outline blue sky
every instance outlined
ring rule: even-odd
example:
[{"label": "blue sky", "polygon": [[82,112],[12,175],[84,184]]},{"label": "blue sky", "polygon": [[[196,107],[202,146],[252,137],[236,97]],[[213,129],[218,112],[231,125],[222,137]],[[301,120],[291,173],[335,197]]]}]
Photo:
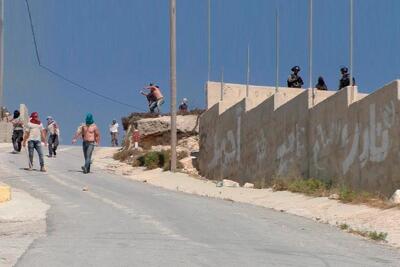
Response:
[{"label": "blue sky", "polygon": [[[139,90],[150,81],[160,84],[168,100],[169,96],[169,13],[168,0],[29,0],[42,64],[49,67],[72,80],[95,91],[146,110],[146,100],[139,94]],[[292,65],[301,65],[304,82],[308,84],[308,57],[307,0],[212,0],[212,80],[219,80],[222,67],[226,82],[246,83],[246,52],[248,43],[251,48],[251,84],[275,85],[275,9],[279,8],[281,24],[281,39],[280,84],[284,85]],[[92,112],[98,124],[106,135],[109,122],[114,118],[119,118],[135,110],[118,105],[83,91],[48,73],[37,64],[25,0],[5,0],[5,102],[10,109],[15,109],[20,102],[26,103],[31,111],[38,111],[42,116],[53,115],[61,124],[64,143],[68,142],[76,127],[84,118],[86,112]],[[355,0],[355,20],[354,73],[361,92],[371,92],[400,76],[400,20],[398,16],[400,0]],[[207,78],[207,0],[177,0],[178,100],[187,96],[192,106],[204,107],[204,84]],[[348,65],[348,21],[349,0],[314,0],[314,83],[318,75],[324,76],[329,88],[337,89],[340,65]],[[169,100],[163,105],[164,112],[169,108]],[[108,135],[103,138],[103,144],[107,144]]]}]

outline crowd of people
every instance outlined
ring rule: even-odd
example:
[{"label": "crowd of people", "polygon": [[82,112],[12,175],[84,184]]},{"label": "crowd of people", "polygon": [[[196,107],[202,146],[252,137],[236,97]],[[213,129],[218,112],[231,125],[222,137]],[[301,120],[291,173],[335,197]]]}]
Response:
[{"label": "crowd of people", "polygon": [[[38,112],[32,112],[29,117],[28,121],[26,123],[22,120],[21,115],[19,110],[15,110],[13,116],[9,121],[13,127],[12,139],[13,149],[12,153],[17,154],[21,153],[22,148],[27,148],[28,160],[29,160],[27,170],[33,170],[34,162],[34,155],[36,150],[37,153],[41,172],[46,172],[44,156],[43,145],[48,148],[48,153],[47,157],[52,158],[56,158],[60,137],[60,128],[58,124],[51,115],[47,117],[45,127],[40,119]],[[92,154],[95,146],[100,145],[100,130],[94,122],[93,115],[89,113],[86,116],[85,123],[82,123],[78,128],[71,142],[75,144],[78,138],[82,138],[82,144],[84,159],[84,165],[80,168],[82,168],[83,173],[89,173],[92,161]],[[118,147],[118,124],[115,119],[113,121],[110,130],[113,145]]]},{"label": "crowd of people", "polygon": [[[300,75],[299,74],[300,70],[301,70],[299,66],[294,66],[291,70],[292,72],[290,76],[288,77],[287,82],[287,86],[290,88],[302,88],[302,87],[304,83]],[[349,71],[347,67],[341,67],[340,71],[341,73],[341,78],[339,81],[339,85],[338,90],[340,90],[348,86],[350,86],[350,75]],[[315,86],[316,89],[321,90],[328,90],[328,88],[322,76],[320,76],[316,85]],[[355,86],[355,80],[353,76],[352,81],[352,85]]]}]

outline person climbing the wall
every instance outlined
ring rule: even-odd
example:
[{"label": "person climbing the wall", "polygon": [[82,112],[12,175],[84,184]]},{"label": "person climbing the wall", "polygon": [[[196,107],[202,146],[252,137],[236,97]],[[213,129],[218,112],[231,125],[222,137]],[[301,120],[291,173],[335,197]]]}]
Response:
[{"label": "person climbing the wall", "polygon": [[[150,107],[154,104],[153,103],[157,101],[157,99],[156,98],[152,92],[146,93],[144,91],[140,91],[141,94],[145,96],[148,102],[148,106],[151,113]],[[150,86],[152,86],[154,85],[150,83]]]},{"label": "person climbing the wall", "polygon": [[24,124],[20,117],[20,113],[19,110],[15,110],[13,115],[13,119],[11,121],[13,128],[12,138],[13,148],[14,149],[13,153],[20,153],[21,151],[23,138],[24,134],[23,130],[24,128]]},{"label": "person climbing the wall", "polygon": [[82,145],[84,158],[84,166],[81,167],[84,174],[90,173],[91,169],[92,160],[92,156],[95,146],[100,144],[100,132],[97,126],[94,122],[93,116],[90,112],[86,116],[85,123],[79,126],[73,138],[72,143],[76,145],[78,137],[83,139]]},{"label": "person climbing the wall", "polygon": [[57,149],[59,144],[59,140],[60,130],[58,125],[56,121],[50,116],[47,117],[47,122],[46,133],[48,137],[48,148],[49,152],[48,157],[50,158],[54,157],[55,158],[57,154]]},{"label": "person climbing the wall", "polygon": [[40,166],[40,172],[46,172],[46,169],[44,165],[44,161],[42,147],[42,141],[46,147],[47,143],[46,142],[46,134],[43,126],[39,118],[39,114],[37,112],[33,112],[30,117],[30,119],[26,127],[23,142],[23,147],[25,147],[28,142],[29,165],[28,171],[31,171],[33,167],[34,150],[36,150],[38,154]]},{"label": "person climbing the wall", "polygon": [[287,86],[290,88],[301,88],[303,84],[304,84],[302,79],[300,75],[299,74],[300,70],[301,70],[299,66],[295,66],[291,69],[292,73],[289,77],[287,81]]}]

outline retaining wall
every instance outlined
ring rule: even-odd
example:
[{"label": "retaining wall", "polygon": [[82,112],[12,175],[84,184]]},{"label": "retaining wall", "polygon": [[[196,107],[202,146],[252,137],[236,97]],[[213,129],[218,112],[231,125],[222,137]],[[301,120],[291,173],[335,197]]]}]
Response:
[{"label": "retaining wall", "polygon": [[370,95],[358,93],[357,87],[349,87],[337,92],[317,91],[314,99],[310,90],[280,88],[277,94],[271,87],[263,87],[267,91],[242,98],[245,86],[230,86],[236,90],[234,99],[224,95],[224,101],[219,101],[221,96],[214,90],[222,91],[216,86],[220,83],[207,83],[208,103],[215,103],[200,117],[200,145],[199,166],[201,174],[208,178],[217,179],[229,178],[241,183],[250,182],[260,185],[267,184],[276,178],[289,179],[303,177],[312,177],[336,183],[344,183],[356,190],[377,191],[390,196],[400,185],[400,154],[399,150],[400,122],[399,81],[395,81]]}]

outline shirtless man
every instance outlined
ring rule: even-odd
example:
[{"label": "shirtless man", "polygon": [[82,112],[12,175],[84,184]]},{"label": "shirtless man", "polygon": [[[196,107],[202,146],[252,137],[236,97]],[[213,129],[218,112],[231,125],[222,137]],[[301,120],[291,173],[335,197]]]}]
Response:
[{"label": "shirtless man", "polygon": [[100,135],[99,130],[94,121],[92,114],[88,113],[86,117],[85,124],[82,124],[78,129],[74,137],[73,138],[72,142],[74,145],[79,137],[83,139],[83,143],[82,143],[85,162],[84,166],[82,166],[83,173],[90,173],[90,169],[92,161],[92,154],[95,146],[100,144]]},{"label": "shirtless man", "polygon": [[151,113],[154,113],[154,111],[157,107],[158,113],[160,113],[160,108],[164,103],[164,98],[159,87],[160,86],[154,85],[150,83],[151,84],[147,87],[145,89],[149,90],[152,95],[154,96],[155,100],[149,107]]}]

